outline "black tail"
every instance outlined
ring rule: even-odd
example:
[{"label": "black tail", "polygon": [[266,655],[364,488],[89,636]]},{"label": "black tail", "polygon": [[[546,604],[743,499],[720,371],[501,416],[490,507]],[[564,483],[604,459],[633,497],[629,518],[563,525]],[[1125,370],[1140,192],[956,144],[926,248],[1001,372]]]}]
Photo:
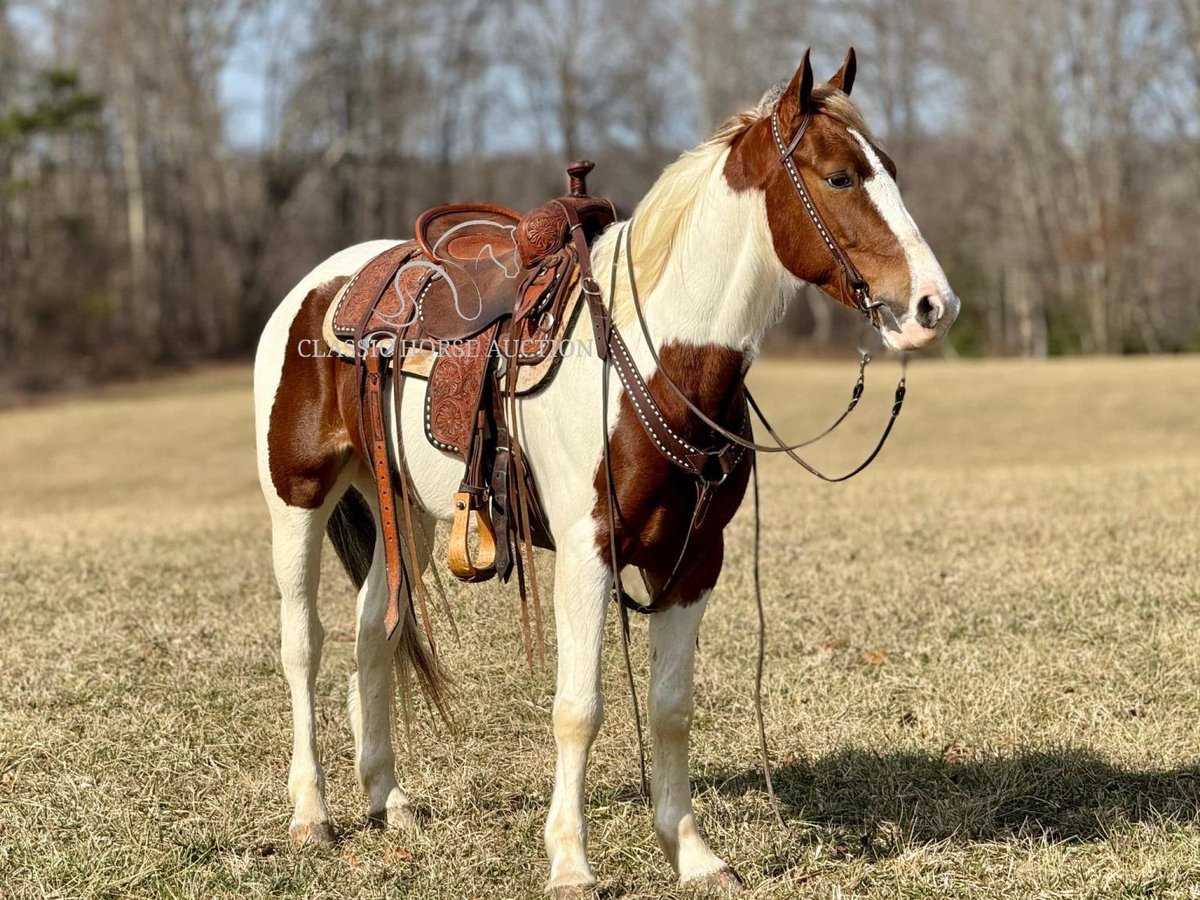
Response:
[{"label": "black tail", "polygon": [[372,511],[363,496],[352,486],[346,492],[336,507],[326,526],[326,532],[343,567],[356,589],[360,589],[365,582],[371,566],[374,549],[376,527]]},{"label": "black tail", "polygon": [[[373,511],[361,494],[351,486],[337,505],[326,526],[326,532],[346,572],[357,590],[364,584],[372,564],[376,535],[376,526]],[[396,647],[395,661],[403,711],[406,723],[411,720],[411,675],[415,673],[421,689],[443,718],[447,718],[448,679],[422,637],[411,604],[407,604],[399,627],[400,637]]]}]

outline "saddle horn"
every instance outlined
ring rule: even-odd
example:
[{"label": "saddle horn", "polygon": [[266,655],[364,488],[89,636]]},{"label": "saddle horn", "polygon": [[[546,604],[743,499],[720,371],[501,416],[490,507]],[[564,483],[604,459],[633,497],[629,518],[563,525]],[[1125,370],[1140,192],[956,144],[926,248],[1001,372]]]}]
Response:
[{"label": "saddle horn", "polygon": [[595,163],[589,160],[578,160],[569,164],[566,171],[569,179],[569,194],[573,197],[587,197],[586,177],[595,167]]}]

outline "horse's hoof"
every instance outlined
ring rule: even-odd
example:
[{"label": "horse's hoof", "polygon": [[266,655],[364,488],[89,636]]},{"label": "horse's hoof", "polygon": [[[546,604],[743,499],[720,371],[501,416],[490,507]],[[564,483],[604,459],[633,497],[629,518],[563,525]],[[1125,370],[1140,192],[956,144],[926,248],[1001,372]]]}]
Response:
[{"label": "horse's hoof", "polygon": [[419,833],[422,829],[421,823],[414,809],[409,804],[392,804],[384,810],[367,813],[367,826],[374,830],[390,830],[410,834]]},{"label": "horse's hoof", "polygon": [[599,900],[599,893],[596,885],[561,885],[548,888],[548,894],[555,900]]},{"label": "horse's hoof", "polygon": [[725,866],[713,872],[684,882],[684,886],[702,896],[731,896],[741,892],[744,883],[740,876],[730,866]]},{"label": "horse's hoof", "polygon": [[410,834],[414,834],[421,831],[421,824],[413,808],[408,804],[396,804],[387,806],[386,816],[387,829],[399,831]]},{"label": "horse's hoof", "polygon": [[336,843],[336,836],[332,824],[328,822],[319,822],[315,823],[295,823],[290,826],[289,833],[291,840],[295,846],[324,848],[333,847]]}]

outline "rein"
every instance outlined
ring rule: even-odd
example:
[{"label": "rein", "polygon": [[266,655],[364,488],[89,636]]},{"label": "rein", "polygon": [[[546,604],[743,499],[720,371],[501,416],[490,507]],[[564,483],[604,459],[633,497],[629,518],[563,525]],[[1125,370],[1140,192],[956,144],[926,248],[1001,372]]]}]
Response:
[{"label": "rein", "polygon": [[666,384],[697,418],[729,443],[718,450],[708,452],[718,458],[733,446],[764,453],[784,453],[815,477],[830,483],[845,481],[863,471],[878,456],[891,432],[906,397],[906,380],[907,356],[902,359],[902,374],[895,391],[892,412],[881,436],[875,447],[864,461],[848,473],[840,476],[828,476],[793,451],[815,444],[829,434],[844,421],[857,404],[865,387],[865,367],[870,361],[870,355],[864,352],[860,365],[859,375],[848,407],[836,421],[819,435],[805,441],[789,444],[776,432],[747,388],[743,387],[749,406],[762,423],[773,440],[773,444],[760,444],[746,439],[722,426],[704,413],[678,386],[663,369],[648,328],[636,284],[630,248],[630,226],[625,224],[614,253],[618,252],[620,241],[624,237],[627,273],[633,301],[639,324],[649,352]]},{"label": "rein", "polygon": [[[805,441],[789,443],[780,436],[743,382],[742,387],[748,409],[739,432],[733,432],[709,417],[675,382],[664,369],[647,324],[636,281],[631,251],[631,223],[623,224],[615,242],[610,273],[609,310],[602,305],[600,290],[591,270],[590,258],[577,221],[572,219],[571,230],[580,251],[582,290],[589,306],[600,355],[604,362],[604,458],[609,511],[611,565],[618,570],[615,536],[617,516],[615,490],[611,473],[607,419],[607,390],[610,365],[614,365],[640,422],[661,454],[696,479],[697,497],[681,551],[668,579],[646,605],[629,599],[615,578],[613,592],[623,607],[645,615],[658,610],[676,583],[686,558],[692,536],[701,528],[714,491],[737,466],[743,452],[783,453],[812,475],[830,484],[845,481],[862,472],[877,458],[893,429],[906,397],[907,356],[903,359],[901,376],[896,387],[890,415],[874,448],[859,465],[842,475],[829,476],[797,454],[796,450],[812,445],[834,431],[856,407],[865,387],[865,370],[871,356],[864,352],[860,362],[859,375],[846,410],[820,434]],[[617,266],[623,242],[627,276],[638,323],[649,353],[666,385],[694,416],[726,442],[718,448],[700,449],[683,438],[669,425],[656,404],[611,316],[611,304],[615,294]],[[790,144],[783,143],[777,110],[771,117],[772,133],[780,159],[811,221],[843,273],[854,298],[854,306],[878,329],[882,301],[872,301],[869,285],[831,233],[817,209],[793,158],[812,120],[812,114],[804,115]],[[774,443],[758,443],[744,434],[750,426],[749,411],[755,414]]]}]

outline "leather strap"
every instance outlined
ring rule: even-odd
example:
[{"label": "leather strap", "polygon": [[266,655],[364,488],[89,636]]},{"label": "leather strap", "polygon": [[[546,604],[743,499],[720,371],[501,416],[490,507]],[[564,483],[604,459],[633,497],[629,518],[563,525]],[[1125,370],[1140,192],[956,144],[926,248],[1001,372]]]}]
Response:
[{"label": "leather strap", "polygon": [[[515,554],[524,630],[528,632],[527,600],[532,599],[535,626],[538,637],[539,661],[545,663],[545,637],[539,585],[533,552],[534,546],[530,495],[535,492],[532,478],[526,466],[520,432],[520,421],[516,388],[517,366],[515,356],[507,360],[505,376],[510,411],[506,418],[512,426],[508,433],[511,463],[513,467],[512,487],[515,493],[512,510],[516,527],[515,539],[524,545],[524,558],[518,548]],[[514,322],[511,327],[514,333],[519,332],[519,322]],[[527,655],[531,660],[531,652],[527,649]]]},{"label": "leather strap", "polygon": [[[572,236],[579,258],[581,273],[580,281],[591,318],[598,355],[613,366],[645,432],[660,453],[678,467],[701,480],[723,480],[730,470],[728,462],[723,462],[730,448],[728,444],[715,450],[700,449],[677,434],[670,426],[655,402],[619,330],[613,325],[592,270],[590,253],[574,210],[564,207],[571,225]],[[620,250],[619,238],[613,254]]]},{"label": "leather strap", "polygon": [[[453,575],[465,582],[477,582],[490,579],[495,573],[497,550],[496,536],[488,508],[488,483],[484,472],[487,439],[490,431],[490,399],[494,366],[490,356],[499,326],[492,326],[476,349],[480,352],[489,354],[478,393],[470,398],[474,411],[474,426],[465,449],[466,465],[465,477],[453,499],[455,513],[449,543],[447,561]],[[474,512],[479,544],[478,555],[473,558],[469,547],[470,521]]]},{"label": "leather strap", "polygon": [[495,433],[490,479],[490,487],[496,548],[495,571],[502,581],[508,582],[513,567],[512,536],[509,529],[510,522],[514,521],[509,492],[511,457],[510,443],[504,410],[502,393],[493,386],[491,398]]},{"label": "leather strap", "polygon": [[[692,538],[702,528],[719,482],[705,481],[696,481],[697,495],[687,530],[679,553],[667,579],[650,599],[648,604],[639,604],[622,591],[618,593],[618,599],[625,608],[644,614],[649,614],[659,611],[684,573]],[[615,503],[615,497],[610,497],[610,503]]]},{"label": "leather strap", "polygon": [[880,304],[872,304],[868,283],[833,236],[816,206],[796,165],[793,156],[813,119],[811,113],[803,116],[790,143],[785,147],[780,128],[778,109],[771,114],[771,127],[773,138],[783,166],[790,178],[810,219],[843,273],[857,309],[872,320]]},{"label": "leather strap", "polygon": [[[691,412],[707,426],[734,445],[757,452],[784,453],[811,474],[826,482],[834,483],[847,480],[863,471],[877,456],[886,442],[901,411],[906,394],[906,380],[907,356],[902,359],[902,373],[896,388],[891,415],[878,442],[864,462],[846,474],[839,476],[828,476],[796,454],[795,450],[811,444],[832,431],[832,426],[816,438],[793,444],[785,443],[770,424],[746,388],[747,401],[774,441],[774,445],[759,444],[728,430],[708,416],[678,387],[663,368],[649,332],[637,289],[630,250],[629,227],[627,222],[620,237],[624,237],[627,271],[634,308],[650,354],[663,381]],[[861,392],[857,384],[848,412],[856,405]],[[844,413],[835,425],[846,418]]]},{"label": "leather strap", "polygon": [[[401,505],[404,514],[405,536],[405,543],[409,550],[412,577],[408,580],[409,590],[408,604],[412,607],[413,594],[415,594],[419,605],[424,631],[429,644],[431,654],[436,660],[437,652],[429,610],[428,597],[417,553],[417,541],[412,519],[412,510],[416,501],[410,485],[408,469],[402,446],[398,448],[399,463],[397,467],[399,474]],[[393,367],[394,407],[398,422],[402,406],[402,399],[404,379]],[[449,617],[449,608],[444,605],[444,609]],[[404,614],[397,605],[397,614]]]},{"label": "leather strap", "polygon": [[379,344],[373,341],[365,351],[366,382],[365,387],[365,421],[367,428],[364,437],[377,489],[388,587],[388,599],[385,615],[385,628],[388,639],[392,636],[399,624],[401,615],[400,594],[406,580],[401,554],[396,502],[389,453],[386,427],[383,414],[384,363]]}]

